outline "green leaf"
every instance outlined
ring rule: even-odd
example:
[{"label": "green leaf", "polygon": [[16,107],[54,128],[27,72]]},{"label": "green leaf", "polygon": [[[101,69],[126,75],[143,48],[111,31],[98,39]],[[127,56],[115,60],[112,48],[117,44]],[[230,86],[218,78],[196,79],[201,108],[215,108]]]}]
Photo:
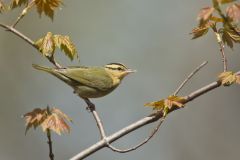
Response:
[{"label": "green leaf", "polygon": [[55,46],[52,33],[50,32],[48,32],[45,37],[44,37],[40,39],[36,42],[35,43],[35,44],[39,50],[44,56],[49,57],[53,56],[55,50]]},{"label": "green leaf", "polygon": [[237,0],[217,0],[219,4],[224,4],[231,3]]},{"label": "green leaf", "polygon": [[204,24],[199,26],[199,27],[194,28],[191,33],[192,35],[193,33],[193,38],[191,39],[195,39],[200,37],[204,35],[208,32],[209,28],[213,26],[214,25],[216,24],[213,22],[208,21],[208,22]]},{"label": "green leaf", "polygon": [[54,11],[57,7],[58,9],[62,3],[62,0],[36,0],[35,2],[37,9],[37,11],[41,17],[42,13],[43,13],[47,16],[51,18],[53,20],[54,15]]},{"label": "green leaf", "polygon": [[59,48],[60,48],[72,61],[77,54],[77,52],[75,46],[71,40],[70,40],[69,36],[58,35],[54,35],[54,38],[55,46]]}]

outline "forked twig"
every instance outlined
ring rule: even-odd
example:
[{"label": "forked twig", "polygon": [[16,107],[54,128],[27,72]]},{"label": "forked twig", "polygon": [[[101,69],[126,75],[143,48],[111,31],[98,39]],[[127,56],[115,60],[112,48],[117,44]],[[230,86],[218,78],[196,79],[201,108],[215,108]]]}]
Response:
[{"label": "forked twig", "polygon": [[194,71],[189,74],[188,76],[181,84],[174,93],[173,95],[177,95],[179,92],[190,79],[202,68],[208,63],[208,61],[204,61],[201,65],[197,67]]},{"label": "forked twig", "polygon": [[150,135],[141,142],[133,147],[132,147],[128,149],[119,149],[114,147],[108,143],[107,145],[108,149],[109,147],[112,151],[120,153],[125,153],[136,150],[137,149],[145,144],[156,134],[164,120],[164,116],[163,118],[161,118],[158,124],[153,130]]},{"label": "forked twig", "polygon": [[87,98],[79,97],[81,98],[85,101],[88,106],[88,108],[92,114],[95,120],[100,133],[101,139],[105,141],[106,143],[105,142],[106,147],[110,148],[111,150],[115,152],[124,153],[129,152],[135,150],[140,147],[147,143],[157,132],[159,129],[161,125],[164,120],[164,118],[162,118],[156,128],[154,128],[154,129],[150,135],[140,143],[136,145],[133,147],[126,149],[119,149],[111,145],[107,139],[103,125],[99,116],[97,112],[94,104]]}]

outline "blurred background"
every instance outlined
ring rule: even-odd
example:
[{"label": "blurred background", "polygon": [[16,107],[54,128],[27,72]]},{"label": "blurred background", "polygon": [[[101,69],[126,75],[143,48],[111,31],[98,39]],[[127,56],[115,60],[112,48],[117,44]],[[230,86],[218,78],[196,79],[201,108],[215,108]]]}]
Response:
[{"label": "blurred background", "polygon": [[[35,41],[50,31],[56,34],[69,35],[75,44],[79,53],[81,65],[98,66],[113,62],[121,62],[134,69],[138,72],[127,77],[116,91],[103,98],[93,100],[101,117],[108,135],[109,135],[151,113],[151,108],[143,107],[144,103],[164,98],[173,92],[192,70],[206,60],[210,63],[205,67],[181,90],[180,95],[186,95],[199,88],[215,80],[217,75],[222,71],[220,52],[213,33],[196,40],[191,40],[190,33],[193,27],[197,25],[196,17],[200,8],[211,4],[210,0],[195,1],[187,0],[178,1],[140,0],[81,0],[75,1],[65,0],[62,9],[56,12],[53,22],[43,15],[41,19],[34,9],[17,25],[17,29]],[[46,136],[40,129],[29,131],[25,137],[25,123],[21,116],[37,107],[56,106],[70,116],[74,122],[71,126],[71,133],[60,136],[53,134],[53,140],[54,153],[57,160],[66,160],[99,140],[98,130],[92,115],[85,110],[85,102],[72,93],[72,89],[54,77],[42,72],[37,71],[32,68],[32,63],[50,66],[52,65],[32,47],[21,39],[3,29],[0,29],[0,71],[1,75],[0,92],[0,160],[41,160],[48,159],[48,148]],[[103,149],[87,158],[93,160],[130,160],[134,159],[149,160],[216,160],[239,159],[240,143],[240,115],[240,101],[239,96],[240,86],[235,85],[231,87],[219,88],[202,96],[190,103],[184,108],[169,115],[157,134],[151,141],[136,151],[124,154],[114,153],[108,149]],[[132,133],[113,144],[121,148],[132,146],[144,139],[156,124],[151,124]],[[233,50],[226,48],[229,66],[231,70],[236,71],[240,69],[240,47],[236,46]],[[9,13],[0,15],[0,21],[10,25],[14,21],[21,10],[17,9]],[[62,65],[80,65],[77,60],[72,62],[59,51],[57,58]]]}]

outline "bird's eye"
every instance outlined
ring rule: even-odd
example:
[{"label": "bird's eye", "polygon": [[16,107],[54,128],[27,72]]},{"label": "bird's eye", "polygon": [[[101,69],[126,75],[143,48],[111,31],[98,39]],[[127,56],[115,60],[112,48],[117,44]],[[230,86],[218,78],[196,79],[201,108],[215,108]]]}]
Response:
[{"label": "bird's eye", "polygon": [[117,70],[119,70],[119,71],[123,69],[120,67],[118,67]]}]

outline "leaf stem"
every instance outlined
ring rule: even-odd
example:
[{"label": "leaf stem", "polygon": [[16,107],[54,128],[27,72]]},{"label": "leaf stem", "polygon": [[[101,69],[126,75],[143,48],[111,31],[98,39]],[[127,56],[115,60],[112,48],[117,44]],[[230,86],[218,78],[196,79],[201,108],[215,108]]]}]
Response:
[{"label": "leaf stem", "polygon": [[52,147],[51,133],[50,129],[47,129],[47,133],[48,143],[47,141],[49,148],[49,156],[50,160],[54,160],[53,148]]},{"label": "leaf stem", "polygon": [[23,9],[21,13],[18,17],[16,21],[10,26],[14,28],[16,27],[16,26],[23,17],[28,13],[29,9],[30,9],[35,5],[35,1],[37,0],[32,0],[31,2],[27,4],[27,6]]},{"label": "leaf stem", "polygon": [[217,30],[216,26],[213,26],[212,28],[216,36],[216,38],[220,48],[221,58],[222,56],[223,67],[223,71],[226,72],[228,68],[227,69],[228,64],[227,66],[227,60],[224,49],[225,49],[225,47],[222,39],[221,36]]}]

